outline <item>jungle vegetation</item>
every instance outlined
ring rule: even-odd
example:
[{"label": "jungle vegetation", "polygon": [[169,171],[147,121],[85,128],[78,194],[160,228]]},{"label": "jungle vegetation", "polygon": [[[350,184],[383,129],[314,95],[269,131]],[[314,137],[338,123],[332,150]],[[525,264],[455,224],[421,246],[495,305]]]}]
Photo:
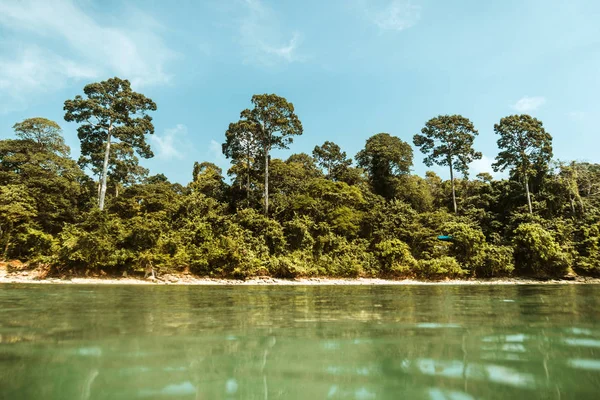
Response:
[{"label": "jungle vegetation", "polygon": [[[290,101],[274,94],[254,95],[238,120],[223,128],[223,154],[232,162],[228,172],[209,162],[195,162],[187,186],[171,182],[162,174],[151,176],[138,160],[154,156],[147,140],[154,131],[152,113],[158,108],[152,100],[132,90],[128,80],[113,78],[85,86],[83,94],[64,102],[65,120],[77,123],[82,155],[77,161],[71,159],[58,123],[44,118],[30,118],[15,124],[13,138],[0,141],[0,257],[50,266],[55,272],[64,274],[103,273],[117,275],[150,269],[160,272],[185,272],[203,276],[243,278],[260,275],[292,278],[300,276],[369,277],[434,279],[463,277],[600,275],[600,164],[574,161],[564,162],[553,160],[552,137],[539,120],[528,115],[505,116],[494,127],[500,152],[493,166],[497,171],[508,171],[508,179],[495,180],[486,172],[469,179],[469,163],[481,157],[474,140],[478,133],[470,119],[460,115],[440,115],[426,122],[421,132],[414,132],[413,146],[390,133],[374,133],[353,160],[337,144],[328,141],[316,146],[311,154],[293,154],[286,159],[271,158],[272,149],[292,148],[294,137],[303,133],[301,121]],[[446,181],[430,171],[423,177],[411,173],[415,150],[422,152],[425,164],[449,167],[451,179]],[[453,243],[436,240],[439,234],[452,235]]]}]

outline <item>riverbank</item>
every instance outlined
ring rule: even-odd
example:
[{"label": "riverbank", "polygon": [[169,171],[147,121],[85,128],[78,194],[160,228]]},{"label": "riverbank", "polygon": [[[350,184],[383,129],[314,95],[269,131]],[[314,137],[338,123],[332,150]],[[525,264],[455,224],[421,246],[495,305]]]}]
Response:
[{"label": "riverbank", "polygon": [[395,280],[376,278],[343,278],[313,277],[290,279],[283,279],[268,277],[256,277],[245,280],[211,278],[207,277],[200,277],[189,274],[165,274],[155,278],[150,277],[146,278],[126,276],[119,277],[103,276],[49,276],[45,270],[41,269],[9,268],[6,263],[0,263],[0,284],[5,283],[65,284],[106,284],[129,285],[262,285],[521,285],[544,284],[600,284],[600,278],[583,277],[577,276],[566,279],[555,279],[543,280],[524,278],[459,279],[453,279],[434,281],[422,281],[409,279]]}]

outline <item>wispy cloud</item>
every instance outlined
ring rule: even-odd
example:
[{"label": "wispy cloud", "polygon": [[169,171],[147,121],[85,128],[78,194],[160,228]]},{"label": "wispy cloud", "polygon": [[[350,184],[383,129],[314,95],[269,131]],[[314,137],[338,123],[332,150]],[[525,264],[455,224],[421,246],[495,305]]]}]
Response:
[{"label": "wispy cloud", "polygon": [[305,56],[300,53],[299,48],[303,39],[302,34],[297,31],[289,31],[281,27],[280,18],[274,10],[266,5],[260,0],[243,0],[244,13],[240,20],[239,28],[240,42],[243,49],[243,55],[245,63],[271,67],[282,62],[289,63],[307,60]]},{"label": "wispy cloud", "polygon": [[572,120],[579,122],[584,120],[586,116],[586,113],[582,111],[572,111],[566,114]]},{"label": "wispy cloud", "polygon": [[163,160],[182,159],[184,158],[183,149],[187,148],[185,141],[185,137],[187,134],[187,127],[182,124],[178,124],[173,128],[166,129],[162,135],[156,134],[150,136],[150,141],[158,159]]},{"label": "wispy cloud", "polygon": [[207,157],[210,161],[214,163],[220,167],[225,171],[229,168],[229,163],[222,151],[222,147],[221,143],[217,142],[216,140],[212,139],[209,145]]},{"label": "wispy cloud", "polygon": [[481,159],[475,160],[469,165],[470,171],[470,175],[475,176],[480,173],[488,173],[492,175],[496,179],[503,177],[503,173],[499,172],[495,172],[492,167],[494,160],[488,157],[484,154]]},{"label": "wispy cloud", "polygon": [[[74,80],[105,78],[113,74],[131,80],[134,86],[165,84],[171,77],[166,71],[166,64],[176,55],[163,42],[159,34],[161,27],[155,20],[139,11],[131,10],[127,19],[100,18],[82,7],[87,3],[73,0],[24,0],[20,1],[0,0],[0,28],[3,32],[0,42],[1,53],[0,58],[0,85],[10,102],[22,103],[23,97],[61,87]],[[102,21],[112,21],[113,26]]]},{"label": "wispy cloud", "polygon": [[397,0],[375,1],[359,0],[359,5],[369,20],[382,30],[402,31],[412,27],[418,23],[421,17],[421,7],[407,0]]},{"label": "wispy cloud", "polygon": [[526,113],[534,111],[538,109],[546,103],[546,98],[542,96],[533,96],[535,97],[524,96],[515,103],[512,108],[521,113]]}]

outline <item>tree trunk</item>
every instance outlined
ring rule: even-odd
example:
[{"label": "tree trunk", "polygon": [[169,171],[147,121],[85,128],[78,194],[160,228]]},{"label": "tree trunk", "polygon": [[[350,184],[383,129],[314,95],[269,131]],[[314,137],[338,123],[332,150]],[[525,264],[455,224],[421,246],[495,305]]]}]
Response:
[{"label": "tree trunk", "polygon": [[247,164],[246,169],[247,167],[247,176],[246,193],[247,205],[249,208],[250,204],[250,200],[249,202],[250,196],[250,172],[251,174],[250,165],[250,152],[248,152],[247,157]]},{"label": "tree trunk", "polygon": [[265,183],[264,196],[265,204],[265,215],[268,216],[269,206],[269,190],[268,186],[269,172],[269,153],[268,149],[265,149]]},{"label": "tree trunk", "polygon": [[7,255],[10,242],[11,238],[12,225],[13,224],[9,225],[9,229],[7,231],[6,238],[6,242],[4,250],[4,259],[7,260],[8,260]]},{"label": "tree trunk", "polygon": [[529,188],[528,179],[527,175],[525,175],[525,186],[527,199],[529,211],[531,215],[532,213],[533,215],[532,208],[530,193]]},{"label": "tree trunk", "polygon": [[111,123],[108,130],[108,134],[104,160],[101,180],[101,184],[99,200],[99,208],[101,211],[104,209],[104,205],[107,186],[107,176],[109,157],[110,152],[111,136],[112,130],[113,128]]},{"label": "tree trunk", "polygon": [[455,185],[453,173],[453,168],[451,160],[449,163],[450,169],[450,175],[452,191],[453,206],[455,214],[457,213],[457,205],[455,191]]}]

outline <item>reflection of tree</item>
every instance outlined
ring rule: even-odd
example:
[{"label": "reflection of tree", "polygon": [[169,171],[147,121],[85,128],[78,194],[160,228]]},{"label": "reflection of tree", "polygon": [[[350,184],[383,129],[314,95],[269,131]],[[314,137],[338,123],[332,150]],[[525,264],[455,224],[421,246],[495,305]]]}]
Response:
[{"label": "reflection of tree", "polygon": [[[591,327],[567,331],[556,328],[562,323],[584,328],[599,305],[590,294],[582,301],[583,288],[490,287],[417,286],[413,287],[161,287],[51,288],[57,295],[50,306],[40,302],[30,310],[36,317],[13,316],[0,322],[0,385],[10,398],[81,399],[177,398],[186,399],[241,398],[245,399],[336,398],[396,398],[399,392],[410,398],[429,398],[433,389],[450,398],[464,393],[474,398],[558,398],[558,393],[576,394],[598,383],[598,372],[581,370],[569,380],[572,359],[600,359],[600,350],[588,344],[598,340],[598,332]],[[16,292],[13,304],[23,307],[35,298],[36,292]]]}]

